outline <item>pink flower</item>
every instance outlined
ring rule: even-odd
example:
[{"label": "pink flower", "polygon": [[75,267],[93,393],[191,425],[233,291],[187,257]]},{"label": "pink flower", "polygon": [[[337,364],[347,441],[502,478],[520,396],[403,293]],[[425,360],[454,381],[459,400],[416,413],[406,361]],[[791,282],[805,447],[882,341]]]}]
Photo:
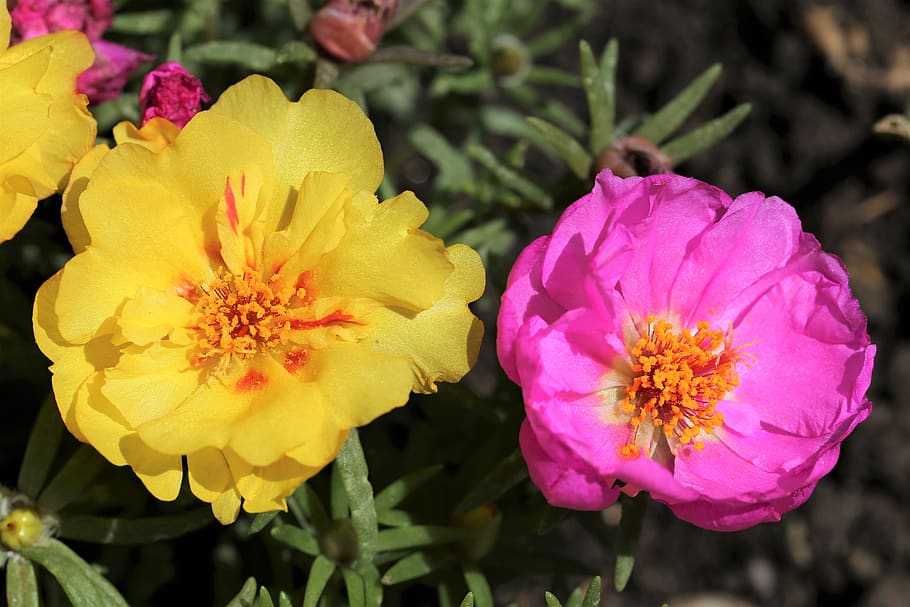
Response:
[{"label": "pink flower", "polygon": [[131,72],[143,62],[153,60],[153,56],[116,44],[102,40],[101,36],[113,21],[114,10],[111,0],[18,0],[10,12],[12,23],[12,42],[16,42],[66,29],[82,30],[91,41],[96,56],[93,65],[78,78],[78,90],[88,96],[91,102],[95,103],[119,97]]},{"label": "pink flower", "polygon": [[82,31],[91,39],[100,38],[103,33],[113,22],[114,9],[110,0],[17,0],[10,13],[13,24],[13,43],[58,31],[69,29]]},{"label": "pink flower", "polygon": [[181,64],[174,62],[167,62],[154,69],[144,78],[139,97],[143,125],[154,117],[162,117],[169,120],[181,128],[200,110],[201,103],[211,101],[205,92],[200,79],[189,73]]},{"label": "pink flower", "polygon": [[837,460],[841,441],[869,414],[871,404],[867,398],[875,349],[866,333],[866,320],[848,286],[848,275],[839,259],[822,251],[816,239],[803,231],[793,208],[778,198],[750,192],[733,200],[721,190],[696,180],[670,175],[620,179],[605,171],[598,176],[593,192],[567,208],[552,235],[539,238],[524,250],[512,270],[499,315],[498,355],[507,375],[522,387],[527,416],[519,438],[532,478],[552,505],[576,509],[602,509],[613,503],[620,492],[646,491],[684,520],[709,529],[736,530],[774,519],[804,502]]},{"label": "pink flower", "polygon": [[372,53],[398,9],[399,0],[330,0],[314,17],[310,23],[310,32],[318,43],[328,52],[340,59],[349,62],[362,62]]}]

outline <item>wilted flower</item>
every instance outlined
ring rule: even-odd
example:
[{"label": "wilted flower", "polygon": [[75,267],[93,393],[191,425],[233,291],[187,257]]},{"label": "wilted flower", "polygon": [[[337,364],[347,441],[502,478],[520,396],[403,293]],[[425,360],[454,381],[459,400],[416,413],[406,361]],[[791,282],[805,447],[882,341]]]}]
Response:
[{"label": "wilted flower", "polygon": [[3,134],[0,146],[0,242],[8,240],[19,231],[33,213],[39,199],[47,197],[61,188],[74,164],[91,146],[96,134],[96,122],[86,108],[87,100],[75,91],[76,77],[92,63],[91,47],[83,34],[75,32],[65,32],[36,38],[9,48],[11,21],[5,3],[0,9],[0,124]]},{"label": "wilted flower", "polygon": [[143,125],[154,117],[162,117],[172,122],[179,127],[183,127],[200,109],[201,103],[211,100],[204,90],[200,79],[192,75],[178,62],[166,62],[153,70],[144,78],[139,97]]},{"label": "wilted flower", "polygon": [[835,465],[841,441],[869,414],[871,404],[866,398],[875,350],[866,332],[866,320],[849,289],[846,270],[837,258],[820,250],[817,240],[802,230],[794,209],[780,199],[750,192],[733,200],[718,189],[693,179],[667,175],[624,179],[601,172],[593,191],[567,209],[551,236],[539,238],[524,251],[512,270],[499,318],[498,355],[507,375],[522,386],[527,415],[520,441],[532,478],[553,505],[578,509],[602,509],[614,502],[620,492],[648,491],[683,519],[710,529],[734,530],[775,519],[808,499],[818,480]]},{"label": "wilted flower", "polygon": [[284,508],[287,494],[333,459],[350,430],[406,402],[411,391],[433,392],[437,381],[457,381],[471,368],[483,329],[466,305],[483,291],[483,270],[476,252],[463,245],[448,246],[418,228],[428,213],[410,191],[379,204],[373,194],[383,175],[382,155],[371,124],[355,104],[330,90],[310,90],[297,102],[288,102],[275,82],[255,75],[230,88],[210,110],[198,113],[171,142],[152,149],[141,143],[121,143],[79,171],[79,186],[66,193],[85,230],[75,238],[78,254],[38,291],[34,317],[37,342],[53,362],[55,398],[67,427],[116,465],[129,465],[158,499],[172,500],[180,489],[185,456],[191,492],[211,505],[219,521],[233,521],[241,504],[250,513]]},{"label": "wilted flower", "polygon": [[103,34],[113,21],[114,9],[111,0],[19,0],[14,3],[11,13],[13,28],[12,42],[15,43],[49,33],[71,29],[84,32],[91,41],[95,52],[95,63],[79,77],[78,90],[87,95],[93,103],[115,98],[119,96],[131,72],[143,62],[153,60],[153,56],[100,39]]},{"label": "wilted flower", "polygon": [[310,23],[310,32],[318,43],[327,51],[339,59],[349,62],[362,62],[372,53],[398,9],[399,0],[330,0],[313,18]]}]

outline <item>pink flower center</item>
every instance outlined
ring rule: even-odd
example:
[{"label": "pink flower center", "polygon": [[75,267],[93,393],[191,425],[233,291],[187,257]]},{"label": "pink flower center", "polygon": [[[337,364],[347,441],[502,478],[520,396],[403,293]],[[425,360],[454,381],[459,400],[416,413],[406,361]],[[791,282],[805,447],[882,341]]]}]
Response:
[{"label": "pink flower center", "polygon": [[629,350],[634,375],[621,404],[622,411],[630,416],[629,422],[634,430],[627,443],[620,448],[620,454],[634,459],[641,452],[637,441],[641,427],[646,423],[661,430],[666,439],[685,445],[690,443],[699,450],[705,446],[702,437],[723,424],[723,415],[716,410],[717,403],[740,382],[735,366],[742,355],[731,347],[732,333],[711,329],[707,321],[700,321],[694,334],[691,330],[674,331],[671,324],[663,320],[655,321],[655,316],[648,316],[648,335],[642,335]]}]

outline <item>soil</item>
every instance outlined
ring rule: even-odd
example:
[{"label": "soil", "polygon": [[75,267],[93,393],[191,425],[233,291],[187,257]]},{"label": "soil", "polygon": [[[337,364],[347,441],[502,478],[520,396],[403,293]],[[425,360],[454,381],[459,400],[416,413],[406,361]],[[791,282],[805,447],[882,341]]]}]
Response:
[{"label": "soil", "polygon": [[[724,76],[693,120],[700,123],[745,100],[753,104],[752,116],[720,146],[680,167],[678,171],[713,183],[734,194],[757,189],[783,198],[796,207],[807,230],[815,232],[825,249],[842,257],[850,271],[852,286],[869,318],[869,331],[878,350],[870,396],[874,404],[872,414],[844,443],[839,462],[804,506],[784,516],[783,521],[732,534],[707,532],[680,521],[659,504],[649,509],[631,583],[624,593],[605,592],[603,604],[611,606],[736,607],[749,605],[894,607],[910,604],[910,443],[910,394],[904,382],[910,374],[910,324],[901,312],[910,302],[910,142],[876,135],[872,126],[884,115],[906,111],[910,97],[910,3],[891,0],[834,3],[754,0],[735,2],[720,0],[638,2],[631,0],[606,2],[602,18],[584,33],[595,49],[613,35],[620,40],[619,111],[626,114],[656,108],[711,63],[723,62]],[[612,580],[612,561],[602,567],[605,580]],[[522,605],[541,604],[540,598],[520,598]]]}]

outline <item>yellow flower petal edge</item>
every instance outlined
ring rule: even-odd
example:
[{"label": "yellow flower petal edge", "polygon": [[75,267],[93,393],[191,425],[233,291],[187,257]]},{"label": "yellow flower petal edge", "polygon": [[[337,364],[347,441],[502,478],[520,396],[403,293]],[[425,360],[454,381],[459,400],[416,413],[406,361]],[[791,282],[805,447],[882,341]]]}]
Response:
[{"label": "yellow flower petal edge", "polygon": [[350,430],[406,403],[412,391],[433,392],[438,381],[458,382],[475,362],[484,328],[467,306],[482,295],[485,276],[477,253],[462,245],[449,246],[420,229],[428,209],[410,191],[380,203],[373,193],[382,177],[382,156],[372,125],[353,102],[332,91],[309,91],[298,101],[287,101],[273,82],[254,75],[228,89],[212,110],[200,112],[179,132],[162,124],[146,134],[123,124],[113,150],[100,145],[77,166],[64,197],[64,224],[76,254],[36,295],[33,319],[37,344],[51,360],[56,401],[68,429],[116,465],[129,465],[155,497],[174,500],[186,467],[191,493],[211,505],[217,520],[229,524],[241,510],[257,512],[286,508],[285,498],[336,456]]},{"label": "yellow flower petal edge", "polygon": [[87,109],[87,97],[76,92],[76,77],[93,63],[93,54],[90,43],[82,33],[73,31],[60,32],[31,39],[8,48],[11,23],[5,2],[0,8],[0,129],[3,133],[0,143],[0,242],[10,239],[20,230],[31,215],[38,201],[61,189],[73,166],[91,147],[96,135],[96,122]]}]

